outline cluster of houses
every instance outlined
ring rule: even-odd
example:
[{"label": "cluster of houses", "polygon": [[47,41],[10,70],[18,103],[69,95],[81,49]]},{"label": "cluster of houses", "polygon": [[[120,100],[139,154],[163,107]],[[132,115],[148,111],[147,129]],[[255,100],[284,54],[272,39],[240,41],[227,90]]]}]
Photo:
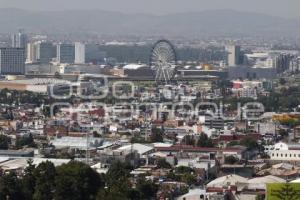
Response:
[{"label": "cluster of houses", "polygon": [[[218,90],[191,84],[182,84],[178,86],[167,85],[159,88],[151,88],[146,90],[140,87],[134,97],[122,103],[110,101],[105,104],[96,102],[65,104],[57,104],[56,106],[24,104],[16,106],[8,105],[0,105],[0,120],[1,134],[10,138],[9,149],[0,150],[0,168],[5,172],[13,170],[21,173],[27,165],[27,160],[32,159],[35,164],[49,160],[57,166],[72,160],[78,160],[86,163],[99,173],[106,173],[113,162],[129,162],[134,168],[131,172],[133,182],[138,176],[143,176],[159,185],[168,192],[158,192],[158,199],[166,198],[163,194],[174,193],[183,187],[187,187],[189,191],[185,194],[177,194],[176,198],[184,200],[195,199],[224,199],[226,195],[233,199],[254,199],[259,195],[266,195],[266,184],[273,183],[299,182],[300,172],[300,126],[290,128],[279,123],[277,115],[290,115],[294,118],[300,117],[299,113],[269,113],[259,111],[259,118],[252,120],[230,117],[235,115],[239,111],[226,110],[222,113],[228,117],[221,116],[219,108],[213,115],[209,104],[200,105],[199,109],[189,109],[188,105],[194,106],[196,99],[219,99],[221,94]],[[263,85],[257,82],[253,83],[239,81],[233,84],[233,95],[253,97],[254,93],[247,94],[240,88],[255,88],[255,92],[263,92]],[[180,167],[191,169],[192,182],[172,179],[169,174]],[[20,149],[15,148],[18,137],[33,137],[35,146],[24,146]],[[53,111],[52,115],[46,115],[45,106],[50,107]],[[162,161],[169,167],[159,166]]]}]

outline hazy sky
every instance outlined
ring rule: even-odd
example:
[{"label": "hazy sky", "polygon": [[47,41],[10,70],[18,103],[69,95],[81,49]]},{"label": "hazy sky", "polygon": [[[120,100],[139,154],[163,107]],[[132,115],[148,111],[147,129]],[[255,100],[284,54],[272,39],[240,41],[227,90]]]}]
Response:
[{"label": "hazy sky", "polygon": [[240,11],[251,11],[268,14],[276,16],[281,16],[289,18],[298,17],[300,18],[300,0],[0,0],[0,7],[4,8],[6,7],[21,8],[31,10],[61,10],[84,9],[95,9],[119,11],[126,13],[141,13],[164,14],[193,11],[198,11],[216,9],[232,9]]}]

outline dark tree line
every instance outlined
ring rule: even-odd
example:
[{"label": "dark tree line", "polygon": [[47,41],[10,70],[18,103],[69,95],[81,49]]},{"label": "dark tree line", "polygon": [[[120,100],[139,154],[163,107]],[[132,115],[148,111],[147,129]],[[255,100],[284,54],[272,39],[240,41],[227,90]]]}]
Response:
[{"label": "dark tree line", "polygon": [[87,165],[80,162],[72,161],[66,164],[56,167],[49,161],[42,163],[35,167],[30,159],[22,177],[13,172],[7,173],[2,173],[0,177],[0,200],[21,200],[50,200],[54,199],[59,200],[106,200],[147,199],[154,199],[157,191],[157,186],[151,182],[140,177],[134,187],[132,182],[130,179],[130,172],[131,168],[128,164],[117,163],[113,164],[106,175],[102,174],[99,174]]},{"label": "dark tree line", "polygon": [[[221,100],[215,101],[218,105],[221,101],[225,106],[226,104],[231,105],[227,108],[230,110],[236,110],[239,102],[242,106],[246,103],[255,101],[263,104],[266,112],[284,112],[293,111],[294,108],[299,109],[297,105],[300,105],[300,88],[296,87],[290,87],[288,88],[284,88],[279,91],[271,91],[269,95],[268,96],[260,95],[257,100],[255,100],[251,98],[240,98],[228,96],[226,96]],[[229,87],[231,86],[227,86],[225,87]]]},{"label": "dark tree line", "polygon": [[[31,133],[28,135],[20,136],[16,138],[15,147],[16,149],[20,149],[24,147],[24,146],[31,147],[36,147],[33,137]],[[0,150],[5,150],[9,149],[9,148],[11,144],[11,138],[5,135],[0,135]]]},{"label": "dark tree line", "polygon": [[35,93],[27,91],[19,91],[13,90],[4,89],[0,90],[0,103],[12,105],[10,104],[22,104],[26,103],[31,104],[40,105],[47,102],[50,99],[46,96],[38,93]]},{"label": "dark tree line", "polygon": [[11,142],[11,140],[8,136],[4,135],[0,135],[0,149],[3,150],[7,150],[8,149]]},{"label": "dark tree line", "polygon": [[208,134],[202,133],[198,136],[186,135],[183,139],[182,143],[186,145],[190,145],[200,147],[214,147],[213,141],[206,135]]}]

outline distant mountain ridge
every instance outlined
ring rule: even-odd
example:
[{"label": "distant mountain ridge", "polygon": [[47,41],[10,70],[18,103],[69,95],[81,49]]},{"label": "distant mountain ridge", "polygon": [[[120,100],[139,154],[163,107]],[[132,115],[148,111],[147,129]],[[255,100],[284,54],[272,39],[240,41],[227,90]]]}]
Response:
[{"label": "distant mountain ridge", "polygon": [[146,14],[125,14],[117,12],[96,10],[78,10],[56,11],[30,11],[18,9],[6,8],[0,10],[0,33],[7,33],[14,32],[20,28],[23,28],[31,32],[54,33],[70,33],[74,32],[81,33],[89,32],[114,35],[152,35],[193,36],[206,36],[239,35],[253,35],[270,36],[274,35],[291,36],[300,35],[300,19],[286,19],[262,14],[246,12],[240,12],[232,10],[216,10],[196,12],[173,14],[158,16]]}]

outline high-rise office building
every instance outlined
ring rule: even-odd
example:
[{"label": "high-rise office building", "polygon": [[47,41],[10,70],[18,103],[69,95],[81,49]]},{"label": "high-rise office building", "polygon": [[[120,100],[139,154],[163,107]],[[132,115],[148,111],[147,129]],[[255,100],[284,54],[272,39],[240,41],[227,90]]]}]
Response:
[{"label": "high-rise office building", "polygon": [[78,42],[76,42],[75,45],[75,63],[78,64],[84,64],[85,62],[85,44]]},{"label": "high-rise office building", "polygon": [[25,74],[25,49],[23,48],[15,48],[7,47],[5,48],[0,48],[0,70],[1,74],[6,75],[8,74],[19,75]]},{"label": "high-rise office building", "polygon": [[29,63],[33,63],[37,62],[37,55],[36,57],[37,51],[35,43],[31,42],[27,44],[27,50],[26,55],[27,53],[26,62]]},{"label": "high-rise office building", "polygon": [[57,45],[57,61],[60,63],[74,63],[75,59],[75,46],[72,44],[63,44],[61,43]]},{"label": "high-rise office building", "polygon": [[300,70],[300,57],[296,57],[292,58],[289,64],[289,71],[294,72],[299,72]]},{"label": "high-rise office building", "polygon": [[235,66],[241,64],[240,60],[241,60],[240,46],[231,45],[226,48],[228,55],[227,59],[228,65],[229,66]]},{"label": "high-rise office building", "polygon": [[275,63],[274,66],[279,74],[280,73],[281,73],[289,69],[290,63],[290,62],[292,59],[292,55],[288,54],[282,54],[284,53],[277,55],[273,58],[275,59],[274,62]]},{"label": "high-rise office building", "polygon": [[52,58],[54,58],[56,55],[56,49],[54,45],[52,43],[43,41],[38,41],[40,42],[36,42],[36,54],[37,60],[39,63],[46,64],[50,62],[51,62]]},{"label": "high-rise office building", "polygon": [[25,48],[26,50],[27,44],[27,35],[25,34],[21,31],[20,30],[17,34],[13,34],[11,38],[12,45],[11,46],[15,48]]}]

